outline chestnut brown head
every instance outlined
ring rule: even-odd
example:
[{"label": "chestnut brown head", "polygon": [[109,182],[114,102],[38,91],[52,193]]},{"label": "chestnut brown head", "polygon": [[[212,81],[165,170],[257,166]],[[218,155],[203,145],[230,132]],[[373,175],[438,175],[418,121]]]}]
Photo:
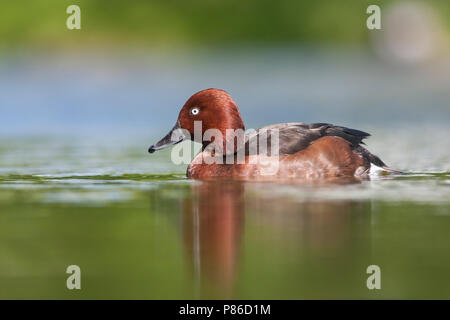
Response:
[{"label": "chestnut brown head", "polygon": [[[157,143],[149,148],[150,153],[180,142],[184,140],[189,139],[204,144],[211,141],[204,142],[202,137],[206,130],[211,129],[215,129],[219,130],[225,139],[227,129],[240,129],[245,130],[244,125],[239,111],[237,105],[227,92],[219,89],[207,89],[196,93],[188,99],[180,111],[176,124],[172,130],[162,139]],[[176,129],[184,129],[189,135],[186,134],[181,137],[176,139],[172,139],[172,135]],[[194,135],[195,123],[197,120],[199,126],[201,121],[201,135]]]}]

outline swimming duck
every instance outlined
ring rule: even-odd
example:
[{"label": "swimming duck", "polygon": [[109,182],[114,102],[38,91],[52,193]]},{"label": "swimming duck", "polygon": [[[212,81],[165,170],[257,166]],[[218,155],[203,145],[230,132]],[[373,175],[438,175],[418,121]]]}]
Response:
[{"label": "swimming duck", "polygon": [[[196,93],[190,97],[181,109],[175,127],[163,138],[147,150],[151,153],[189,139],[202,144],[202,151],[192,160],[187,169],[187,178],[206,179],[215,177],[253,179],[286,179],[290,178],[307,180],[324,179],[343,177],[364,177],[368,175],[372,164],[388,172],[399,173],[389,167],[378,157],[372,154],[364,146],[362,140],[371,135],[362,131],[325,123],[306,124],[294,122],[270,125],[251,132],[246,132],[237,104],[226,91],[210,88]],[[261,143],[261,138],[266,141],[266,146]],[[211,130],[217,134],[208,135]],[[176,131],[182,132],[175,136]]]}]

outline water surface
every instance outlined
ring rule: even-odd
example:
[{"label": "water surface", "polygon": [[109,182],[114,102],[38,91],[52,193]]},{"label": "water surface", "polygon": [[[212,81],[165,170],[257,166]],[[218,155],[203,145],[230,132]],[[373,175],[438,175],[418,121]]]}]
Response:
[{"label": "water surface", "polygon": [[[418,131],[401,130],[392,135],[381,132],[370,140],[369,147],[396,168],[409,171],[405,176],[376,176],[360,183],[320,185],[228,182],[199,182],[185,179],[185,166],[175,166],[170,161],[170,150],[148,155],[145,150],[151,142],[143,137],[106,139],[74,137],[11,137],[0,141],[0,298],[188,298],[300,299],[306,298],[450,298],[450,238],[450,156],[444,142],[422,145],[420,139],[425,128]],[[66,267],[73,264],[80,265],[82,272],[82,288],[79,292],[66,290]],[[369,291],[366,286],[366,267],[373,264],[380,265],[382,272],[382,290]],[[448,129],[441,128],[439,132],[448,136]],[[394,146],[384,143],[395,140]]]}]

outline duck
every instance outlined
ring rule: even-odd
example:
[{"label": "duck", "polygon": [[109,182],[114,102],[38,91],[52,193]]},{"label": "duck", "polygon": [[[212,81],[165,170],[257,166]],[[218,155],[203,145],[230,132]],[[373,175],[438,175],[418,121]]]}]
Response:
[{"label": "duck", "polygon": [[188,165],[186,174],[188,178],[201,180],[216,178],[225,178],[250,180],[285,179],[316,180],[342,178],[363,178],[369,176],[371,167],[374,166],[390,174],[402,173],[389,167],[377,156],[369,152],[364,146],[363,140],[371,135],[367,132],[327,123],[317,123],[307,124],[299,122],[291,122],[271,125],[255,130],[246,130],[238,106],[229,93],[221,89],[209,88],[193,94],[181,108],[175,125],[165,137],[149,147],[148,152],[153,153],[189,139],[202,145],[201,150]]}]

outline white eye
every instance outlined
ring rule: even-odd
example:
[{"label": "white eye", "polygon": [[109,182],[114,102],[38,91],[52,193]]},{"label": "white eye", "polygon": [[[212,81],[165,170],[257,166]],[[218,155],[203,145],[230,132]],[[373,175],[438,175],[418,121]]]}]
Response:
[{"label": "white eye", "polygon": [[199,109],[198,108],[195,108],[191,109],[191,114],[193,115],[197,115],[199,113]]}]

